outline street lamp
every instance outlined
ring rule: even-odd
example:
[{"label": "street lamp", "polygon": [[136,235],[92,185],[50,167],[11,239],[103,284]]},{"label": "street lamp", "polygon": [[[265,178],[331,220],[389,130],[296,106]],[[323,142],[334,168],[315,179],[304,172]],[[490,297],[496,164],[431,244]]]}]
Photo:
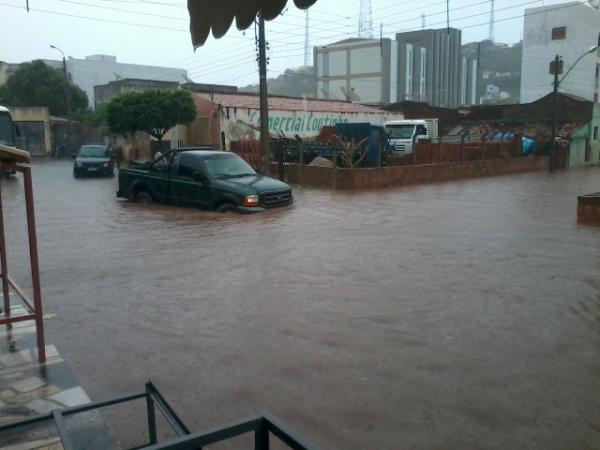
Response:
[{"label": "street lamp", "polygon": [[551,71],[554,75],[553,104],[553,115],[551,135],[552,140],[552,144],[549,162],[549,172],[552,173],[555,165],[556,147],[556,134],[557,112],[557,97],[558,89],[561,83],[579,62],[582,59],[587,55],[596,51],[599,47],[599,45],[593,45],[576,60],[562,77],[559,79],[560,66],[562,66],[562,61],[559,55],[556,55],[552,65],[551,63]]},{"label": "street lamp", "polygon": [[65,83],[65,94],[67,106],[67,112],[68,126],[69,136],[68,141],[69,147],[68,152],[72,152],[72,122],[71,99],[71,95],[69,87],[69,83],[67,70],[65,53],[59,48],[53,45],[50,45],[50,48],[57,50],[62,54],[63,67],[63,71]]}]

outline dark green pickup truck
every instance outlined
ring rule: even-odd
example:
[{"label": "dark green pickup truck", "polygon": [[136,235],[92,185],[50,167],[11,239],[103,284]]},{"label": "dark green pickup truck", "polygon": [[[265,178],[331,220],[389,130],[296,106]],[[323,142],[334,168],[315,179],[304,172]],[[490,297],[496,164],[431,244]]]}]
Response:
[{"label": "dark green pickup truck", "polygon": [[234,153],[203,148],[186,148],[169,151],[156,161],[143,164],[138,164],[119,171],[117,197],[124,198],[143,203],[164,203],[182,206],[190,206],[223,212],[233,210],[244,212],[254,212],[263,211],[267,208],[286,206],[293,204],[292,190],[290,186],[280,181],[257,174],[244,160]]}]

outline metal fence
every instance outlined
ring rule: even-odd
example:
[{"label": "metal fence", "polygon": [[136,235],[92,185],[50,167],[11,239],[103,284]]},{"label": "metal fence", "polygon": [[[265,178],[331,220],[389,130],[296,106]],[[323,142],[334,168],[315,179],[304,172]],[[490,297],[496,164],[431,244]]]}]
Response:
[{"label": "metal fence", "polygon": [[[198,432],[191,432],[150,380],[145,387],[146,391],[105,401],[96,402],[64,409],[58,409],[46,414],[42,414],[16,422],[0,426],[0,433],[49,421],[53,421],[55,425],[64,450],[78,450],[73,445],[65,425],[65,417],[84,412],[141,399],[146,399],[146,407],[149,442],[134,449],[159,450],[202,450],[202,447],[225,441],[244,434],[253,433],[254,439],[254,450],[269,450],[272,435],[293,450],[318,450],[318,448],[304,441],[298,434],[277,418],[269,414],[265,413],[218,427]],[[160,412],[177,437],[160,443],[157,440],[156,408]]]}]

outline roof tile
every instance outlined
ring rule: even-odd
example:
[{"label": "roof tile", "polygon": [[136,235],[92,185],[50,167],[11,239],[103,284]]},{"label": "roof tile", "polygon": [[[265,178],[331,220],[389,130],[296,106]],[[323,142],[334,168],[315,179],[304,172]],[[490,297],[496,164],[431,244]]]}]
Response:
[{"label": "roof tile", "polygon": [[[269,108],[272,110],[297,111],[325,112],[334,113],[352,113],[381,114],[383,111],[379,109],[361,104],[332,100],[316,99],[308,99],[278,96],[269,96]],[[259,96],[255,94],[237,93],[238,94],[216,93],[197,93],[193,95],[196,95],[211,101],[216,104],[227,107],[254,109],[259,109]]]}]

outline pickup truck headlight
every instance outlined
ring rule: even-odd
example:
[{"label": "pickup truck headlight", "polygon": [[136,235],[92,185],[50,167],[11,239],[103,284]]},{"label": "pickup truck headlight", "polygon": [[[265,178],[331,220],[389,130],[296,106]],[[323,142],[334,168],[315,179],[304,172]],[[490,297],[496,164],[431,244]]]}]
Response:
[{"label": "pickup truck headlight", "polygon": [[110,165],[108,164],[110,163],[107,162],[103,163],[104,168],[105,167],[108,167]]},{"label": "pickup truck headlight", "polygon": [[248,195],[243,197],[243,206],[248,207],[254,207],[259,205],[260,200],[259,195]]}]

